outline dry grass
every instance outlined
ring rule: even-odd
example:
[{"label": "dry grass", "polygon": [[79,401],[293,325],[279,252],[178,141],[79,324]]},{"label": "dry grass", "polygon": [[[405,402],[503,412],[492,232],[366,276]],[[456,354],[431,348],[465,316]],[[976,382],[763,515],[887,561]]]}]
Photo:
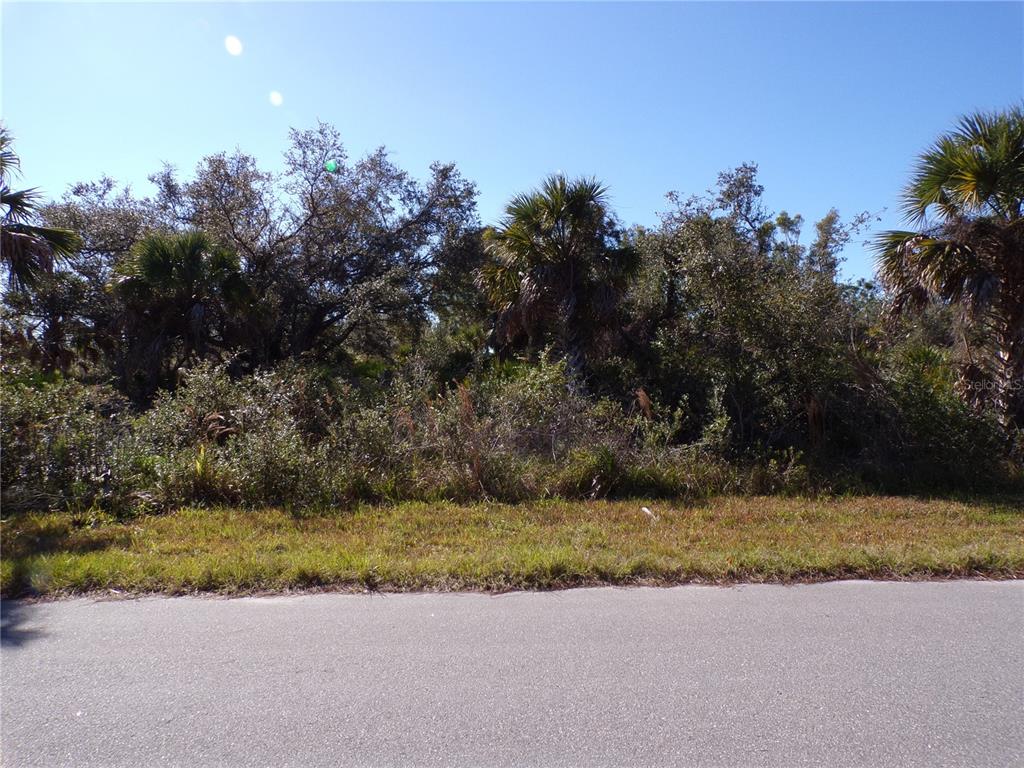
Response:
[{"label": "dry grass", "polygon": [[[1024,504],[1021,499],[956,501],[882,497],[818,499],[724,497],[693,504],[646,501],[458,505],[410,503],[302,517],[280,510],[186,509],[170,515],[113,523],[62,514],[17,515],[2,522],[2,594],[31,593],[49,595],[111,589],[133,592],[238,592],[320,587],[386,589],[542,589],[587,584],[813,580],[839,578],[1024,577]],[[641,510],[644,505],[655,511],[656,521]]]}]

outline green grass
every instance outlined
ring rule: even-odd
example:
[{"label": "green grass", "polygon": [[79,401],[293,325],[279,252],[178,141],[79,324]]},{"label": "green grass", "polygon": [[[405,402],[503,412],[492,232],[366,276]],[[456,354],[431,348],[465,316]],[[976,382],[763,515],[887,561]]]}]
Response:
[{"label": "green grass", "polygon": [[[327,587],[345,589],[542,589],[591,584],[820,580],[837,578],[1024,577],[1024,504],[1021,499],[957,501],[883,497],[815,499],[760,497],[722,497],[696,503],[654,501],[588,502],[554,501],[515,505],[484,503],[469,505],[410,503],[299,517],[282,510],[192,509],[120,523],[67,514],[14,515],[0,523],[2,594],[55,595],[111,589],[132,592],[240,592]],[[652,522],[640,507],[652,508],[660,519]]]}]

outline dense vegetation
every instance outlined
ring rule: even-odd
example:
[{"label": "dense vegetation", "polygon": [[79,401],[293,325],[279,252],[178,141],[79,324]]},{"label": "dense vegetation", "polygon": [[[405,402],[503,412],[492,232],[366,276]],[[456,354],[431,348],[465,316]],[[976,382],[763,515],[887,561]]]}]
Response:
[{"label": "dense vegetation", "polygon": [[141,198],[107,178],[76,185],[59,201],[42,204],[34,192],[15,190],[18,163],[8,132],[2,132],[3,381],[2,482],[5,511],[63,509],[121,515],[206,503],[326,508],[362,500],[525,500],[545,497],[690,496],[725,493],[969,491],[1021,487],[1024,440],[1024,112],[970,115],[922,155],[905,192],[910,230],[876,236],[880,282],[845,282],[839,270],[842,249],[870,223],[865,213],[844,222],[835,209],[815,225],[808,243],[800,215],[766,210],[755,164],[723,172],[704,196],[671,194],[659,228],[627,227],[617,218],[599,181],[552,176],[509,202],[505,217],[484,227],[475,213],[475,188],[451,165],[435,164],[423,181],[396,167],[383,150],[352,161],[329,125],[292,133],[283,174],[269,173],[244,153],[207,156],[187,179],[168,167],[152,175],[157,194]]}]

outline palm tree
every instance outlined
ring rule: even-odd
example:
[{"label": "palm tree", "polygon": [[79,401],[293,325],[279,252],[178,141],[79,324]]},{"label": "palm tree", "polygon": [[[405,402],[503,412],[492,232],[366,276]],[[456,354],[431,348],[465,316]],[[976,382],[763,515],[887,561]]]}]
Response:
[{"label": "palm tree", "polygon": [[880,235],[876,243],[878,274],[891,292],[891,309],[894,317],[935,300],[960,306],[964,320],[982,333],[987,345],[982,355],[984,375],[993,383],[995,405],[1004,427],[1024,426],[1024,214],[1024,113],[1019,106],[1002,113],[976,113],[962,118],[955,130],[940,137],[933,146],[921,155],[903,197],[905,215],[915,231],[891,231]]},{"label": "palm tree", "polygon": [[124,302],[127,355],[122,368],[122,377],[137,399],[147,399],[160,384],[171,384],[173,374],[190,359],[206,357],[212,346],[225,343],[226,322],[230,315],[244,307],[249,297],[249,290],[240,270],[238,256],[215,244],[204,233],[193,231],[181,234],[152,233],[137,243],[126,260],[118,266],[111,288]]},{"label": "palm tree", "polygon": [[601,331],[612,326],[618,299],[636,262],[632,250],[622,246],[617,224],[608,209],[606,188],[593,179],[568,180],[562,175],[552,175],[536,190],[512,198],[498,227],[485,232],[485,245],[488,258],[478,274],[478,282],[496,313],[495,334],[498,345],[505,346],[524,339],[531,354],[535,352],[547,333],[552,335],[574,381],[580,383],[586,369],[586,347],[593,347]]},{"label": "palm tree", "polygon": [[10,185],[15,176],[20,176],[20,160],[13,150],[13,140],[5,126],[0,125],[0,233],[0,258],[8,283],[17,290],[24,290],[36,284],[41,276],[52,271],[54,261],[71,256],[81,247],[80,237],[69,230],[35,225],[34,221],[39,195],[36,189],[12,190]]}]

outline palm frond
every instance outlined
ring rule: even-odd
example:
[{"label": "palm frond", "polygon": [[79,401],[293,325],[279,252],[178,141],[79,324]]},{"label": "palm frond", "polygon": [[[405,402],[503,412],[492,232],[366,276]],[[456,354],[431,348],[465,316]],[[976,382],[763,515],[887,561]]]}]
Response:
[{"label": "palm frond", "polygon": [[20,159],[13,150],[13,138],[4,124],[0,124],[0,183],[5,182],[13,176],[20,175]]},{"label": "palm frond", "polygon": [[14,222],[26,222],[31,220],[41,196],[37,189],[11,190],[5,185],[0,188],[0,205],[6,209],[3,219],[3,223]]},{"label": "palm frond", "polygon": [[20,237],[32,239],[38,241],[41,248],[47,249],[52,257],[59,259],[70,257],[80,249],[82,244],[82,239],[77,233],[62,228],[39,226],[21,223],[5,224],[4,230]]},{"label": "palm frond", "polygon": [[75,233],[66,229],[32,224],[40,195],[37,189],[12,190],[7,183],[11,175],[20,170],[20,162],[12,147],[12,138],[4,125],[0,124],[0,205],[4,210],[0,226],[0,261],[13,285],[17,290],[24,290],[35,284],[43,274],[53,269],[54,262],[70,257],[82,247],[82,239]]},{"label": "palm frond", "polygon": [[1016,108],[1000,113],[974,113],[963,117],[955,130],[940,137],[935,144],[920,156],[910,182],[904,192],[902,204],[908,220],[918,224],[924,221],[929,211],[933,209],[947,222],[958,218],[982,215],[995,215],[1006,220],[1021,216],[1021,202],[1024,198],[1024,113]]}]

